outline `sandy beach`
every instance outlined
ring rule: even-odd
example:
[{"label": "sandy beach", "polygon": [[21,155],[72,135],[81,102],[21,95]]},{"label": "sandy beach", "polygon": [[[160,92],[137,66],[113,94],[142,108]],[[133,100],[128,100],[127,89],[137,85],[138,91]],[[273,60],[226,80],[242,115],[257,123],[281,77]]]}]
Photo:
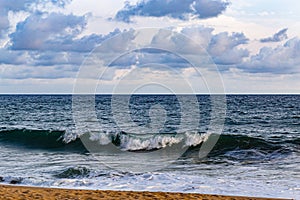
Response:
[{"label": "sandy beach", "polygon": [[18,186],[4,185],[0,185],[0,199],[10,200],[25,199],[43,199],[48,200],[57,199],[61,200],[66,199],[87,199],[91,200],[102,199],[110,200],[115,199],[125,199],[123,200],[140,199],[150,200],[157,199],[186,199],[193,200],[191,199],[206,200],[269,200],[276,200],[276,198],[268,198],[246,197],[231,196],[213,195],[200,194],[186,193],[179,193],[157,192],[145,192],[125,191],[91,190],[68,189],[46,188],[36,187]]}]

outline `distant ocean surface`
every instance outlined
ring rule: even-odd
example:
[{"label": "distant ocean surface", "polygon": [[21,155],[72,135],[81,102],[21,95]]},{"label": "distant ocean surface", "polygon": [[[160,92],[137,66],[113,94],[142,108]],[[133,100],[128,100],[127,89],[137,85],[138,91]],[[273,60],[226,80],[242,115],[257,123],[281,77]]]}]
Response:
[{"label": "distant ocean surface", "polygon": [[[183,134],[191,139],[183,144],[188,147],[182,155],[167,167],[159,170],[139,173],[129,172],[124,172],[105,166],[106,161],[115,159],[113,155],[103,158],[102,162],[94,159],[92,155],[85,147],[74,131],[75,127],[72,112],[72,95],[0,95],[0,182],[4,184],[16,184],[51,187],[124,190],[170,191],[213,194],[258,196],[273,197],[287,197],[300,199],[300,95],[227,95],[227,109],[223,132],[214,148],[205,159],[198,159],[198,153],[209,124],[211,111],[210,96],[204,95],[197,96],[199,105],[200,122],[193,131],[188,125],[178,134],[178,127],[182,118],[194,117],[188,115],[182,116],[179,103],[176,96],[168,95],[135,95],[130,98],[129,107],[131,118],[138,126],[146,126],[152,122],[149,112],[150,107],[157,104],[164,108],[167,116],[162,129],[147,138],[138,139],[121,130],[114,120],[111,108],[111,95],[96,95],[95,100],[95,108],[98,121],[103,129],[98,132],[108,133],[113,144],[123,151],[142,154],[175,144],[181,139],[174,135]],[[183,96],[188,100],[190,96]],[[100,136],[98,143],[102,142]]]}]

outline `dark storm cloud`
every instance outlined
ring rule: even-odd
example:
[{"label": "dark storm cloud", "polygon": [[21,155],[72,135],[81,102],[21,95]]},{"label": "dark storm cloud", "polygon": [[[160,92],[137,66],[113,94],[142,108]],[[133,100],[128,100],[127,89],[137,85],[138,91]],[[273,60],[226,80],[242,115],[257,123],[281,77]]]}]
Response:
[{"label": "dark storm cloud", "polygon": [[201,19],[206,18],[215,17],[221,14],[228,7],[229,3],[219,0],[167,0],[169,1],[161,0],[142,0],[135,5],[131,5],[127,2],[122,10],[118,11],[115,17],[118,21],[131,22],[131,17],[136,16],[142,16],[161,17],[166,16],[177,19],[187,20],[191,17],[195,17]]},{"label": "dark storm cloud", "polygon": [[283,29],[276,33],[271,37],[261,39],[260,42],[264,43],[271,42],[279,42],[284,40],[288,38],[287,34],[287,30],[289,29],[286,28],[284,29]]}]

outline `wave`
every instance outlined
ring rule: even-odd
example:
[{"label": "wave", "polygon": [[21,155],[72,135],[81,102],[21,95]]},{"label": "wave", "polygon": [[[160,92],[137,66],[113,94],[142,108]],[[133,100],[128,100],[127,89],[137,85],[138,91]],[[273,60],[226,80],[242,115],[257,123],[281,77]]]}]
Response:
[{"label": "wave", "polygon": [[92,169],[88,168],[90,167],[80,166],[73,166],[65,169],[60,170],[53,173],[53,175],[55,178],[64,179],[72,179],[85,178],[104,177],[110,178],[130,176],[130,177],[134,177],[137,175],[143,175],[143,173],[121,172],[123,171],[100,171]]},{"label": "wave", "polygon": [[131,151],[149,151],[156,150],[177,144],[184,142],[184,146],[188,147],[197,146],[201,144],[207,140],[209,135],[210,134],[187,133],[189,132],[178,134],[162,134],[164,133],[158,134],[150,134],[141,136],[141,135],[122,132],[113,136],[113,143],[119,146],[122,150]]},{"label": "wave", "polygon": [[[104,145],[111,142],[122,150],[127,151],[145,151],[143,152],[152,151],[183,142],[184,146],[189,147],[188,151],[193,151],[200,148],[201,144],[206,141],[210,137],[218,136],[214,134],[187,133],[177,134],[157,134],[141,135],[122,132],[115,134],[91,134],[89,138],[100,145]],[[38,130],[18,129],[14,129],[12,130],[4,130],[0,131],[0,144],[10,147],[15,148],[40,149],[48,150],[78,152],[88,152],[79,138],[72,141],[66,142],[64,139],[65,131]],[[254,137],[243,135],[226,135],[224,134],[220,136],[218,141],[209,155],[216,156],[228,153],[234,151],[244,152],[253,150],[265,153],[272,153],[276,152],[283,153],[299,150],[300,138],[288,139],[280,138],[280,140],[272,141],[262,138]]]},{"label": "wave", "polygon": [[57,178],[80,178],[89,176],[90,172],[91,172],[88,168],[84,167],[72,167],[68,168],[54,175]]},{"label": "wave", "polygon": [[294,145],[294,142],[297,142],[297,139],[293,140],[288,140],[274,141],[270,141],[262,138],[246,136],[247,135],[222,135],[213,149],[208,156],[215,157],[220,156],[230,160],[243,161],[249,161],[254,160],[259,161],[266,160],[270,160],[284,157],[290,154],[294,151],[297,151],[297,145]]},{"label": "wave", "polygon": [[73,151],[84,151],[85,149],[79,138],[68,143],[64,142],[64,137],[65,131],[55,130],[56,131],[48,130],[42,130],[22,129],[14,129],[10,130],[0,130],[0,144],[7,145],[11,147],[34,149],[58,150]]}]

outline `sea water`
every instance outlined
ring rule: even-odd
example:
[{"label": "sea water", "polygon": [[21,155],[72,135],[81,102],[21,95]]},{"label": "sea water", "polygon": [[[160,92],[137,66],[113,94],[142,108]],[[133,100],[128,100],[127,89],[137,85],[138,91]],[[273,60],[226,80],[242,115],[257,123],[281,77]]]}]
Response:
[{"label": "sea water", "polygon": [[[119,96],[120,102],[124,98],[124,106],[114,110],[111,95],[96,95],[94,104],[95,117],[84,116],[85,124],[78,129],[72,105],[72,95],[0,95],[0,182],[6,184],[14,184],[49,187],[96,189],[182,192],[233,195],[300,198],[300,95],[227,95],[223,130],[221,135],[217,135],[209,129],[213,109],[210,95],[197,95],[199,121],[195,121],[194,110],[183,110],[182,105],[177,96],[171,95],[135,95],[128,97]],[[182,145],[183,152],[165,165],[153,165],[158,168],[147,168],[152,164],[162,163],[158,155],[161,150],[178,144]],[[199,159],[199,150],[208,137],[220,137],[216,144],[206,157]],[[100,155],[95,157],[94,152],[79,138],[92,131],[88,138],[101,148]],[[105,152],[105,147],[109,142],[121,152],[126,152],[125,157],[109,152]],[[129,115],[125,115],[123,123],[119,123],[116,118],[125,108],[129,111]],[[191,96],[182,96],[184,102],[188,102]],[[119,166],[127,166],[125,170],[115,167],[116,162]],[[141,134],[136,130],[154,130]],[[138,172],[135,167],[141,165],[143,170]],[[151,157],[151,152],[159,152]],[[140,158],[148,158],[141,163]],[[89,127],[95,123],[96,127]]]}]

